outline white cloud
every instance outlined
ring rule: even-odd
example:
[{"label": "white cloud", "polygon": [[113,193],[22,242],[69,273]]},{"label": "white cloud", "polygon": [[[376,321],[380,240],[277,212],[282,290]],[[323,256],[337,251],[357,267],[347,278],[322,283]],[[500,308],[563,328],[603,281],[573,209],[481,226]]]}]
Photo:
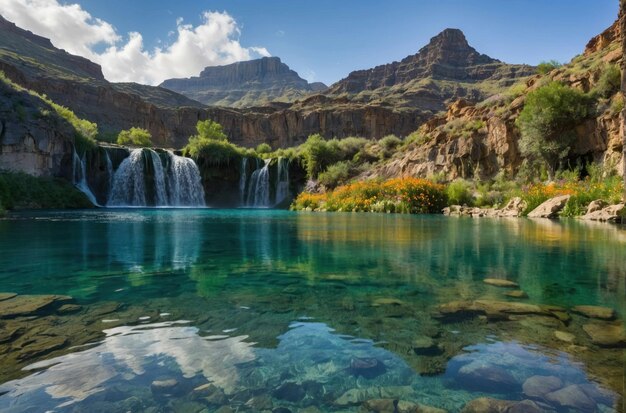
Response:
[{"label": "white cloud", "polygon": [[[196,76],[204,67],[231,63],[261,56],[271,56],[264,47],[243,47],[239,42],[240,28],[236,21],[226,12],[203,12],[201,25],[194,26],[184,23],[182,18],[176,19],[177,31],[169,36],[172,42],[167,46],[146,50],[142,34],[132,31],[124,40],[111,24],[92,16],[78,4],[62,4],[57,0],[0,0],[0,14],[20,27],[30,30],[37,34],[50,38],[54,45],[71,53],[83,56],[101,65],[106,78],[111,81],[131,81],[148,84],[157,84],[168,78]],[[105,49],[102,53],[95,52],[94,46],[104,45]]]}]

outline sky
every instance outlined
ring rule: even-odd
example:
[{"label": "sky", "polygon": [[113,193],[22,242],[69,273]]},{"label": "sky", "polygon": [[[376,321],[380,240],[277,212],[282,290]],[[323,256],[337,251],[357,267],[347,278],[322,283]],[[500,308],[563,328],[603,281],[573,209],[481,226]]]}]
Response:
[{"label": "sky", "polygon": [[307,80],[331,84],[345,77],[353,70],[364,69],[398,60],[415,53],[444,28],[458,28],[463,30],[470,44],[480,52],[509,63],[537,64],[549,60],[566,62],[583,51],[588,40],[612,24],[617,17],[618,0],[385,0],[317,0],[313,2],[292,0],[0,0],[0,14],[22,27],[51,39],[54,45],[101,64],[106,78],[111,81],[132,81],[155,85],[168,78],[197,76],[204,67],[268,56],[277,56]]}]

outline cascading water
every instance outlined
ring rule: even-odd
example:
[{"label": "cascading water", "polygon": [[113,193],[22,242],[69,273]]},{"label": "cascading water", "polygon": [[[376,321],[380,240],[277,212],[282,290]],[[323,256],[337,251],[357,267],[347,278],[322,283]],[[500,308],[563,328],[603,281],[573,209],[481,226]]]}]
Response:
[{"label": "cascading water", "polygon": [[105,158],[107,170],[108,187],[108,191],[107,195],[111,193],[113,186],[113,167],[111,159],[107,150],[105,150]]},{"label": "cascading water", "polygon": [[168,155],[170,159],[170,165],[167,177],[169,206],[205,206],[204,192],[198,167],[192,159],[175,155],[174,153],[168,151]]},{"label": "cascading water", "polygon": [[85,194],[92,204],[97,206],[99,205],[94,195],[89,186],[87,181],[86,168],[86,155],[81,159],[78,155],[74,149],[73,154],[73,183],[79,190]]},{"label": "cascading water", "polygon": [[275,201],[275,205],[279,204],[287,199],[289,195],[289,162],[287,158],[279,157],[277,163],[276,191]]},{"label": "cascading water", "polygon": [[[204,196],[200,173],[192,159],[178,156],[171,152],[167,152],[168,160],[165,167],[158,153],[150,149],[135,149],[122,162],[113,176],[113,184],[108,201],[106,206],[146,206],[150,205],[157,206],[196,207],[205,205]],[[149,183],[153,186],[147,187],[145,182]],[[147,174],[147,167],[152,175]],[[147,180],[148,176],[153,179]]]},{"label": "cascading water", "polygon": [[266,207],[270,206],[270,201],[269,166],[270,160],[266,159],[263,167],[254,171],[251,177],[247,197],[247,205],[254,207]]},{"label": "cascading water", "polygon": [[239,187],[240,199],[240,204],[243,205],[245,204],[246,198],[245,196],[246,194],[247,170],[248,158],[243,156],[242,161],[240,173]]},{"label": "cascading water", "polygon": [[145,206],[146,202],[143,151],[142,149],[134,149],[127,158],[122,161],[115,173],[113,177],[113,186],[107,202],[107,206]]}]

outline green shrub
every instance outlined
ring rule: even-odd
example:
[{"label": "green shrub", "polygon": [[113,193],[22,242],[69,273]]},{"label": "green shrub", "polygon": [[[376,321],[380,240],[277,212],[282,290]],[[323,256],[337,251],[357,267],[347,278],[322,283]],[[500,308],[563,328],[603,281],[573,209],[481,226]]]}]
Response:
[{"label": "green shrub", "polygon": [[617,65],[613,64],[609,64],[604,67],[600,76],[592,92],[597,95],[602,97],[607,98],[611,96],[619,90],[621,85],[621,73],[620,69]]},{"label": "green shrub", "polygon": [[196,125],[197,135],[191,136],[187,144],[182,151],[185,156],[190,156],[197,159],[201,156],[205,158],[210,164],[216,164],[229,163],[233,158],[242,156],[243,149],[232,144],[227,141],[227,137],[224,133],[220,124],[209,119],[204,121],[198,121]]},{"label": "green shrub", "polygon": [[459,179],[450,183],[446,188],[446,192],[450,205],[466,205],[471,206],[473,203],[473,198],[471,188],[471,184],[465,180]]},{"label": "green shrub", "polygon": [[431,138],[430,136],[424,133],[419,129],[418,129],[407,136],[404,142],[404,146],[409,146],[410,144],[414,144],[418,146],[420,146],[428,142]]},{"label": "green shrub", "polygon": [[533,160],[540,160],[546,165],[550,179],[552,179],[562,159],[566,157],[575,138],[575,127],[583,121],[590,113],[590,100],[588,96],[581,92],[557,82],[552,82],[547,85],[539,88],[528,94],[524,108],[517,120],[522,136],[520,143],[520,149],[523,155]]},{"label": "green shrub", "polygon": [[152,147],[151,136],[148,130],[141,128],[132,127],[128,130],[124,130],[119,133],[116,142],[120,145],[125,145],[141,147]]},{"label": "green shrub", "polygon": [[562,63],[559,62],[555,60],[551,60],[549,61],[544,61],[540,63],[537,67],[537,73],[543,75],[544,75],[550,72],[555,69],[562,67]]},{"label": "green shrub", "polygon": [[272,149],[270,145],[266,143],[260,143],[256,148],[256,152],[259,154],[267,154],[272,152]]},{"label": "green shrub", "polygon": [[331,165],[327,167],[327,168],[324,172],[320,173],[318,179],[321,184],[328,188],[333,188],[341,184],[344,184],[350,178],[351,172],[351,161],[342,161]]},{"label": "green shrub", "polygon": [[0,172],[0,203],[5,209],[58,208],[91,208],[93,206],[86,196],[67,181],[57,178],[48,178],[36,177],[20,172]]},{"label": "green shrub", "polygon": [[203,121],[198,121],[196,125],[197,136],[202,139],[226,141],[227,137],[223,130],[222,126],[218,123],[211,120],[205,120]]},{"label": "green shrub", "polygon": [[315,178],[330,165],[341,160],[343,154],[337,140],[327,141],[319,134],[315,134],[308,137],[307,141],[303,145],[302,150],[302,154],[307,172],[308,178]]},{"label": "green shrub", "polygon": [[615,95],[611,100],[610,108],[609,108],[611,115],[618,115],[624,109],[625,103],[624,97],[621,93],[616,95]]}]

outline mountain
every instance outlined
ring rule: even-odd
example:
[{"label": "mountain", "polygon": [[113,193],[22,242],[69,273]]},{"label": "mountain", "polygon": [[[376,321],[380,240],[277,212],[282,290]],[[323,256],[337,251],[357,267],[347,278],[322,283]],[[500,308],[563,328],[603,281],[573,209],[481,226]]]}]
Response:
[{"label": "mountain", "polygon": [[325,94],[332,96],[344,96],[355,102],[378,102],[396,107],[407,107],[436,112],[442,110],[455,99],[464,98],[473,101],[480,101],[507,88],[521,78],[535,74],[535,68],[528,65],[507,64],[478,52],[469,45],[462,31],[457,29],[446,29],[433,38],[417,54],[406,57],[400,61],[350,73],[347,77],[332,85]]},{"label": "mountain", "polygon": [[616,86],[606,92],[596,92],[608,88],[602,83],[608,73],[615,73],[623,58],[623,51],[620,39],[619,19],[609,28],[589,42],[584,52],[562,67],[556,67],[548,73],[531,76],[503,93],[492,96],[479,104],[461,98],[449,106],[445,112],[433,117],[421,126],[413,141],[387,161],[375,166],[363,174],[361,178],[386,178],[406,176],[441,176],[450,181],[457,178],[474,179],[494,178],[499,172],[504,177],[513,177],[518,174],[524,160],[519,148],[520,132],[516,122],[524,106],[528,94],[552,81],[556,81],[586,93],[594,99],[592,114],[579,125],[575,125],[576,139],[570,149],[567,162],[571,165],[584,165],[592,161],[603,164],[607,171],[624,163],[622,138],[623,130],[620,119],[620,111],[624,104],[623,97]]},{"label": "mountain", "polygon": [[238,62],[228,65],[206,67],[198,77],[165,80],[160,86],[182,94],[190,98],[211,106],[245,107],[258,106],[273,101],[290,102],[308,94],[326,89],[326,85],[319,83],[310,84],[287,66],[277,57],[264,57],[260,59]]}]

